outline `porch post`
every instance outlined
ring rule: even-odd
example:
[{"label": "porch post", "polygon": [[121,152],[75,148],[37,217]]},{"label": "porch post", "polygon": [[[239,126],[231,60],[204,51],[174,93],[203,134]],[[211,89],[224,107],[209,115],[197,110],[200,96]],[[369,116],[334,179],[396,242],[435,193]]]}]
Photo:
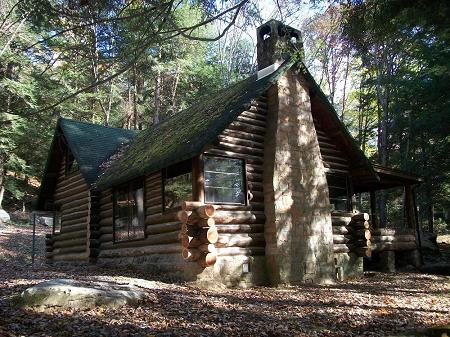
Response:
[{"label": "porch post", "polygon": [[404,190],[405,188],[405,205],[406,211],[407,227],[410,229],[415,229],[416,225],[414,210],[413,193],[411,185],[405,185]]},{"label": "porch post", "polygon": [[379,228],[379,225],[377,220],[376,209],[376,195],[374,190],[370,190],[370,202],[371,216],[371,220],[373,228]]}]

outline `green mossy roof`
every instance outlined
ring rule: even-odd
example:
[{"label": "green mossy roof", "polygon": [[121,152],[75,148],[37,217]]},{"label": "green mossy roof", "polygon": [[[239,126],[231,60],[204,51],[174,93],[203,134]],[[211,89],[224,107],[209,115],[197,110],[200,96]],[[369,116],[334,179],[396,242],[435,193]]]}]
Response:
[{"label": "green mossy roof", "polygon": [[210,97],[203,97],[198,103],[183,111],[146,130],[139,133],[130,146],[119,159],[114,162],[100,178],[97,184],[97,188],[102,189],[125,182],[184,160],[189,159],[201,153],[205,146],[213,142],[216,138],[251,102],[255,98],[263,94],[273,84],[284,71],[292,66],[295,62],[294,58],[284,63],[277,71],[265,77],[257,80],[256,74],[227,88]]},{"label": "green mossy roof", "polygon": [[81,173],[85,179],[87,184],[90,186],[96,182],[101,172],[101,164],[116,152],[123,145],[129,144],[137,134],[137,131],[117,128],[107,127],[101,125],[86,123],[62,118],[57,122],[62,131],[73,154],[78,163]]}]

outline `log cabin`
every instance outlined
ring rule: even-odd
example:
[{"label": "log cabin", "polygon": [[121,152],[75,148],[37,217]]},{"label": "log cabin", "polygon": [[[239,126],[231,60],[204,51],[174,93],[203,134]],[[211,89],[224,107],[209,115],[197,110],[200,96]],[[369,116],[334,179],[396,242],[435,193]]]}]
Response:
[{"label": "log cabin", "polygon": [[[57,210],[60,217],[60,229],[47,238],[47,261],[68,261],[120,266],[132,265],[168,275],[181,280],[238,286],[293,284],[301,282],[325,283],[362,274],[364,259],[374,254],[416,253],[418,248],[417,229],[413,189],[422,179],[402,171],[373,164],[369,161],[338,117],[336,112],[303,63],[301,32],[272,19],[257,29],[258,73],[219,92],[145,130],[133,131],[79,122],[62,118],[58,121],[38,199],[39,210]],[[401,233],[377,226],[375,219],[375,191],[400,186],[406,193],[407,230]],[[371,192],[371,214],[358,212],[351,197],[357,192]]]}]

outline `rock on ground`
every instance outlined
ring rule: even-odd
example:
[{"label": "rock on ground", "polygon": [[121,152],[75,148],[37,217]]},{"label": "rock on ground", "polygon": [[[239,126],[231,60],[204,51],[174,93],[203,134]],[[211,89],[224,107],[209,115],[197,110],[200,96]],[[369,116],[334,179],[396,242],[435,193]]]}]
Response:
[{"label": "rock on ground", "polygon": [[134,304],[139,302],[145,297],[145,292],[133,285],[108,282],[85,282],[66,279],[53,279],[33,286],[22,292],[16,299],[16,305],[23,307],[39,307],[44,308],[48,306],[57,306],[65,308],[73,308],[84,309],[93,308],[97,306],[102,306],[116,308],[128,304]]},{"label": "rock on ground", "polygon": [[4,222],[8,222],[10,221],[10,217],[8,213],[4,210],[0,208],[0,224],[2,224]]}]

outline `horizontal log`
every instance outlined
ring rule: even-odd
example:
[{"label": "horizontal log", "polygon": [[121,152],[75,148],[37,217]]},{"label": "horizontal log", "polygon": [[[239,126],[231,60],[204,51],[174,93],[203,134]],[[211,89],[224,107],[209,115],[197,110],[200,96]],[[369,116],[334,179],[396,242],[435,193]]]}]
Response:
[{"label": "horizontal log", "polygon": [[251,148],[264,149],[264,144],[263,140],[258,141],[246,139],[245,138],[228,136],[224,135],[220,135],[219,134],[218,139],[220,142],[224,142],[235,145],[248,147]]},{"label": "horizontal log", "polygon": [[215,244],[217,241],[219,236],[217,230],[218,229],[214,226],[206,229],[202,229],[199,233],[198,237],[202,242],[206,242]]},{"label": "horizontal log", "polygon": [[332,215],[331,218],[333,227],[334,226],[345,226],[349,225],[351,221],[351,217],[342,216]]},{"label": "horizontal log", "polygon": [[152,205],[161,205],[161,210],[162,208],[163,198],[162,193],[155,194],[157,193],[153,193],[151,194],[147,194],[146,197],[146,204],[151,206]]},{"label": "horizontal log", "polygon": [[100,217],[103,218],[108,217],[112,217],[113,215],[113,210],[112,208],[110,209],[104,210],[100,210]]},{"label": "horizontal log", "polygon": [[241,116],[252,119],[262,121],[266,121],[267,118],[265,114],[258,113],[250,111],[245,111],[243,112],[242,112],[240,116]]},{"label": "horizontal log", "polygon": [[60,254],[55,256],[51,256],[54,261],[71,261],[88,262],[90,253],[88,252],[90,251],[86,251],[86,252],[78,253]]},{"label": "horizontal log", "polygon": [[215,219],[213,218],[209,218],[205,219],[200,217],[194,212],[192,212],[192,213],[188,218],[186,223],[192,225],[194,225],[200,227],[211,227],[215,225]]},{"label": "horizontal log", "polygon": [[357,220],[364,221],[368,221],[370,217],[368,213],[357,213],[352,216],[352,221],[359,221]]},{"label": "horizontal log", "polygon": [[175,211],[172,211],[168,212],[151,215],[148,215],[146,218],[145,224],[148,225],[167,223],[168,222],[181,221],[186,217],[184,213],[180,213]]},{"label": "horizontal log", "polygon": [[100,243],[113,241],[113,234],[111,233],[107,233],[109,234],[102,234],[99,238]]},{"label": "horizontal log", "polygon": [[77,238],[87,238],[88,233],[87,228],[87,224],[82,230],[69,232],[65,233],[61,233],[57,238],[57,241],[67,240]]},{"label": "horizontal log", "polygon": [[205,253],[212,253],[216,252],[216,248],[214,244],[203,244],[199,246],[198,245],[197,249],[202,252]]},{"label": "horizontal log", "polygon": [[262,165],[263,163],[263,158],[259,156],[250,155],[248,154],[244,154],[232,151],[225,149],[213,148],[211,148],[204,152],[215,155],[218,155],[243,159],[248,163],[251,164],[257,164]]},{"label": "horizontal log", "polygon": [[130,248],[138,248],[146,246],[158,245],[163,244],[171,244],[180,241],[179,236],[180,232],[178,230],[176,231],[151,235],[144,238],[135,239],[127,241],[122,241],[114,242],[114,244],[102,243],[102,247],[110,247],[111,249]]},{"label": "horizontal log", "polygon": [[375,234],[372,238],[373,242],[412,242],[416,241],[416,239],[414,235],[410,235],[406,234],[404,235],[403,235],[377,236],[379,235],[375,236]]},{"label": "horizontal log", "polygon": [[171,222],[159,224],[149,225],[146,226],[145,233],[148,235],[163,233],[175,231],[181,229],[181,222],[177,221],[173,222]]},{"label": "horizontal log", "polygon": [[377,242],[372,244],[372,250],[375,251],[390,251],[413,250],[417,249],[417,246],[415,242],[395,242],[389,243],[391,242],[381,243]]},{"label": "horizontal log", "polygon": [[396,234],[396,230],[391,228],[375,228],[377,229],[372,229],[372,231],[371,231],[373,236],[393,236]]},{"label": "horizontal log", "polygon": [[236,119],[237,121],[249,124],[255,126],[257,126],[265,128],[266,126],[266,121],[256,118],[254,118],[248,115],[249,114],[245,115],[244,113],[241,113]]},{"label": "horizontal log", "polygon": [[237,224],[242,223],[246,224],[253,223],[265,223],[265,217],[264,212],[256,211],[217,211],[215,216],[216,224],[226,224],[230,223]]},{"label": "horizontal log", "polygon": [[113,233],[113,229],[112,225],[108,226],[101,226],[99,229],[100,234],[108,234]]},{"label": "horizontal log", "polygon": [[217,256],[258,256],[265,255],[265,247],[248,247],[244,248],[236,247],[227,247],[223,248],[217,248],[216,250]]},{"label": "horizontal log", "polygon": [[81,217],[76,219],[64,221],[64,219],[61,224],[61,228],[62,228],[66,226],[76,225],[81,224],[85,224],[87,228],[87,224],[89,223],[89,217],[87,216],[83,217]]},{"label": "horizontal log", "polygon": [[181,253],[182,251],[182,246],[178,243],[171,244],[166,244],[146,246],[135,248],[137,247],[131,248],[121,248],[101,250],[99,254],[99,258],[105,257],[106,258],[120,257],[139,256],[154,254],[158,254]]},{"label": "horizontal log", "polygon": [[147,192],[151,190],[152,191],[162,191],[163,179],[162,177],[159,177],[155,179],[147,179],[145,182],[145,191]]},{"label": "horizontal log", "polygon": [[337,244],[333,243],[333,252],[336,253],[349,253],[354,247],[353,245],[345,244]]},{"label": "horizontal log", "polygon": [[354,238],[350,235],[334,234],[333,237],[333,244],[345,244],[351,242],[353,239]]},{"label": "horizontal log", "polygon": [[83,245],[83,244],[87,245],[88,238],[87,237],[84,237],[80,238],[64,240],[56,240],[53,245],[54,248],[67,247],[69,247],[79,245]]},{"label": "horizontal log", "polygon": [[67,214],[82,211],[88,211],[90,207],[89,200],[85,199],[87,200],[80,200],[75,203],[71,204],[66,204],[61,206],[61,213],[63,214]]},{"label": "horizontal log", "polygon": [[206,205],[202,202],[198,201],[183,201],[181,204],[181,209],[184,211],[193,211],[197,208],[201,206]]},{"label": "horizontal log", "polygon": [[215,213],[215,209],[214,205],[210,204],[206,204],[201,206],[200,206],[195,209],[195,213],[200,217],[204,219],[208,219],[209,218],[214,217]]},{"label": "horizontal log", "polygon": [[204,268],[211,266],[215,264],[217,260],[217,256],[216,253],[208,253],[202,257],[198,260],[199,265]]},{"label": "horizontal log", "polygon": [[61,219],[63,222],[76,219],[84,218],[86,217],[88,213],[87,210],[83,210],[81,211],[73,212],[67,213],[69,212],[65,212],[61,215]]},{"label": "horizontal log", "polygon": [[87,230],[88,226],[87,222],[85,222],[83,223],[70,225],[64,224],[61,228],[61,234],[65,233],[76,232],[82,230]]},{"label": "horizontal log", "polygon": [[100,206],[101,208],[106,207],[108,207],[110,204],[112,208],[113,200],[113,196],[112,194],[104,195],[102,193],[102,197],[100,199]]},{"label": "horizontal log", "polygon": [[161,203],[155,204],[151,204],[150,202],[150,206],[146,208],[146,214],[149,215],[157,214],[161,213],[162,210],[163,212],[163,205]]},{"label": "horizontal log", "polygon": [[107,218],[102,218],[99,222],[99,223],[101,227],[106,226],[112,226],[113,222],[113,217],[105,217]]},{"label": "horizontal log", "polygon": [[64,196],[60,196],[63,194],[68,191],[72,191],[75,190],[80,191],[81,186],[84,190],[88,190],[88,187],[85,182],[83,177],[81,176],[77,179],[72,181],[66,180],[65,180],[58,184],[55,191],[55,195],[57,195],[59,199],[60,198],[64,198]]},{"label": "horizontal log", "polygon": [[241,145],[238,145],[224,141],[219,141],[215,143],[215,146],[218,150],[229,151],[236,153],[242,154],[246,154],[252,156],[259,157],[262,159],[264,155],[264,150],[260,148],[254,148]]},{"label": "horizontal log", "polygon": [[342,235],[349,234],[351,231],[348,226],[332,226],[333,235],[334,234],[340,234]]},{"label": "horizontal log", "polygon": [[78,185],[80,186],[76,186],[61,190],[57,190],[57,191],[54,196],[55,200],[63,199],[68,197],[71,196],[75,195],[80,192],[87,190],[87,186],[85,185]]},{"label": "horizontal log", "polygon": [[85,245],[80,245],[76,246],[73,246],[61,248],[58,248],[53,250],[53,254],[54,256],[60,254],[77,253],[81,253],[86,252],[87,248],[87,246]]},{"label": "horizontal log", "polygon": [[263,233],[250,233],[248,234],[223,234],[219,235],[217,242],[215,245],[219,248],[228,247],[265,247],[265,239]]},{"label": "horizontal log", "polygon": [[237,121],[233,121],[228,127],[227,130],[234,130],[248,133],[250,132],[259,135],[264,135],[266,130],[265,127],[259,126],[258,126],[244,122]]},{"label": "horizontal log", "polygon": [[155,179],[162,177],[162,171],[160,170],[153,172],[147,175],[146,180],[150,180]]},{"label": "horizontal log", "polygon": [[87,199],[90,197],[90,193],[88,190],[84,190],[76,194],[68,196],[68,197],[60,199],[58,199],[55,201],[59,204],[66,204],[71,202],[75,200],[83,199]]},{"label": "horizontal log", "polygon": [[264,233],[264,223],[258,223],[260,224],[254,223],[256,224],[220,224],[216,225],[219,234],[226,233],[232,234],[235,233]]}]

